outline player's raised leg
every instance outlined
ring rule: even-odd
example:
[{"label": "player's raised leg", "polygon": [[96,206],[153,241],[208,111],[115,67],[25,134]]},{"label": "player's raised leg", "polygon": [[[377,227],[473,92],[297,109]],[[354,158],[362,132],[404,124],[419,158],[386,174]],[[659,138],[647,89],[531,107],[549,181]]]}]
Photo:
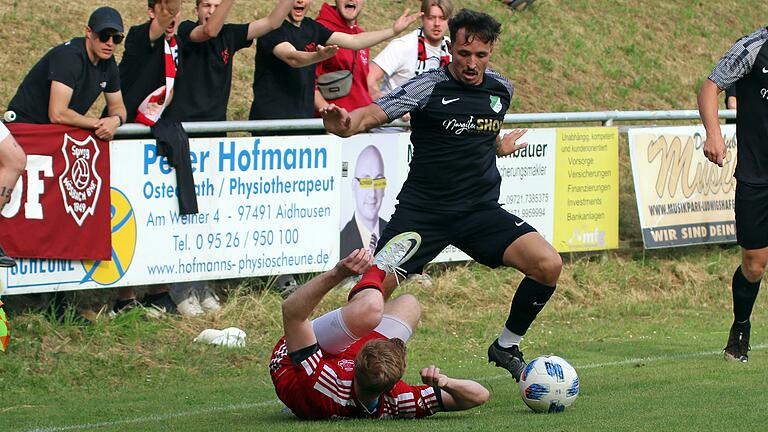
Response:
[{"label": "player's raised leg", "polygon": [[384,308],[384,314],[381,322],[374,330],[389,338],[398,338],[407,342],[418,324],[421,316],[421,307],[417,299],[413,295],[405,294],[386,302]]},{"label": "player's raised leg", "polygon": [[351,290],[348,299],[352,299],[361,292],[365,290],[372,289],[384,294],[383,282],[387,274],[394,274],[398,281],[405,278],[405,272],[399,267],[409,260],[418,249],[421,243],[421,236],[415,232],[405,232],[395,236],[391,239],[382,247],[379,250],[370,269],[363,275],[361,279]]},{"label": "player's raised leg", "polygon": [[562,267],[562,259],[556,250],[537,232],[529,232],[514,240],[504,252],[503,261],[504,265],[513,267],[525,274],[514,295],[507,320],[498,338],[488,348],[489,362],[495,362],[497,366],[507,369],[518,381],[525,364],[519,345],[523,337],[554,292]]},{"label": "player's raised leg", "polygon": [[408,341],[420,318],[421,308],[416,298],[411,295],[404,295],[385,303],[381,292],[372,289],[363,291],[350,300],[348,304],[341,308],[328,313],[312,321],[313,329],[317,337],[318,345],[326,352],[339,353],[344,351],[371,331],[375,331],[389,339],[398,338],[404,342]]}]

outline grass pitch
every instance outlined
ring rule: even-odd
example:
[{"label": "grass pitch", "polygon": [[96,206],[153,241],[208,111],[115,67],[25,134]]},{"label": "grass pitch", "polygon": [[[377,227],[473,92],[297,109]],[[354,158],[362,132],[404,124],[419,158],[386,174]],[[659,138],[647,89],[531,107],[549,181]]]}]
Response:
[{"label": "grass pitch", "polygon": [[[528,359],[545,354],[558,354],[574,364],[581,379],[581,395],[563,415],[533,414],[521,401],[516,384],[504,370],[488,365],[484,352],[505,319],[511,295],[521,276],[513,270],[489,270],[477,264],[438,270],[434,287],[403,286],[401,290],[415,294],[425,306],[421,325],[410,342],[407,381],[416,382],[418,368],[435,363],[451,376],[477,379],[492,391],[491,401],[478,409],[459,413],[441,413],[427,420],[387,422],[367,421],[302,422],[285,413],[275,397],[267,371],[269,353],[279,334],[279,294],[241,284],[220,314],[197,319],[146,320],[136,312],[111,321],[102,316],[87,328],[55,323],[41,313],[12,313],[13,334],[9,352],[0,357],[0,429],[4,431],[133,430],[247,430],[294,431],[301,430],[488,430],[523,427],[530,430],[567,431],[762,429],[764,425],[763,398],[768,386],[763,372],[768,364],[765,313],[758,299],[752,330],[753,349],[748,365],[728,363],[721,358],[730,320],[729,278],[738,261],[737,249],[712,247],[667,252],[584,256],[567,261],[558,292],[526,336],[522,348]],[[202,328],[237,325],[249,333],[247,348],[230,350],[190,342]],[[323,312],[344,302],[345,292],[335,292],[320,305]]]}]

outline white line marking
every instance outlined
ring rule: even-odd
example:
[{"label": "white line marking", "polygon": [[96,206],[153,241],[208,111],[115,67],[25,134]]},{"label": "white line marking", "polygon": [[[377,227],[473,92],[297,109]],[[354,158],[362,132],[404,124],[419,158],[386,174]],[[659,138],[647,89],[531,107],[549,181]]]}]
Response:
[{"label": "white line marking", "polygon": [[[278,400],[273,400],[253,403],[244,403],[173,413],[139,417],[128,419],[105,422],[63,426],[56,426],[26,430],[25,432],[60,432],[83,429],[92,429],[150,422],[158,422],[171,419],[244,409],[249,409],[267,406],[279,406],[283,404]],[[678,360],[719,355],[723,350],[707,351],[638,358],[633,358],[617,361],[576,365],[575,369],[591,369],[616,366],[622,366],[631,364]],[[494,380],[510,378],[509,374],[497,375],[477,378],[473,380]],[[752,346],[752,352],[768,348],[768,344]]]},{"label": "white line marking", "polygon": [[[723,353],[721,349],[716,351],[705,351],[690,353],[685,353],[662,356],[658,356],[639,358],[630,358],[624,360],[600,363],[596,363],[581,365],[573,365],[577,371],[581,369],[592,369],[605,367],[620,366],[642,363],[650,363],[663,361],[678,360],[702,357],[713,356]],[[479,379],[490,380],[495,380],[505,378],[509,378],[510,374],[502,374]],[[762,350],[768,348],[768,344],[762,344],[751,347],[751,351]]]},{"label": "white line marking", "polygon": [[156,415],[139,417],[128,419],[105,422],[74,425],[62,426],[55,426],[43,428],[39,428],[27,430],[27,432],[59,432],[83,429],[92,429],[150,422],[158,422],[171,419],[230,411],[245,409],[249,409],[273,405],[277,406],[281,404],[279,400],[271,400],[254,403],[245,403],[207,408],[191,411],[186,411]]}]

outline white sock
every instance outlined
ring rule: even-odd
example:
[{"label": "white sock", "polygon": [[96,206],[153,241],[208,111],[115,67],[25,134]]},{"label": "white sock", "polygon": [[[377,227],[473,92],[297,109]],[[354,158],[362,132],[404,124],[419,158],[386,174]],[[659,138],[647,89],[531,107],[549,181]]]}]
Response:
[{"label": "white sock", "polygon": [[512,332],[504,326],[498,338],[498,343],[501,347],[505,348],[509,348],[515,345],[519,345],[522,339],[522,336]]}]

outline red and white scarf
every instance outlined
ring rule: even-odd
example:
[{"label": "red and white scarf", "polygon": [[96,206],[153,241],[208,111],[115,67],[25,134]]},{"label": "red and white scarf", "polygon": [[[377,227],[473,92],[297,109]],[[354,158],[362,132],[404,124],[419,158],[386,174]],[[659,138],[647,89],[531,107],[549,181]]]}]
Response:
[{"label": "red and white scarf", "polygon": [[451,40],[444,36],[440,46],[440,58],[432,57],[427,56],[426,40],[423,34],[423,27],[418,29],[417,41],[418,39],[417,60],[417,65],[415,69],[415,75],[419,75],[436,67],[432,65],[428,66],[428,62],[431,58],[434,65],[434,60],[439,61],[439,67],[443,67],[452,61],[450,52],[451,48]]},{"label": "red and white scarf", "polygon": [[136,121],[145,125],[152,126],[158,121],[165,109],[170,103],[172,99],[175,79],[177,70],[178,49],[176,38],[177,37],[173,36],[169,39],[164,39],[165,77],[166,84],[153,92],[139,105],[137,112]]}]

